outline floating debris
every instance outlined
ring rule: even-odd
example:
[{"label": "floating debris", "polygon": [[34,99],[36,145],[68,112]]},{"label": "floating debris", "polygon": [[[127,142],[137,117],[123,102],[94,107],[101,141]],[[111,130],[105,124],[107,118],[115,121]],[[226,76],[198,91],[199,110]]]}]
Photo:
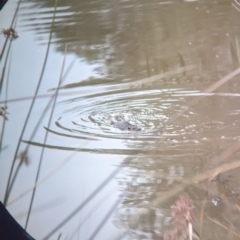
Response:
[{"label": "floating debris", "polygon": [[214,206],[218,206],[220,203],[220,199],[219,198],[216,198],[212,199],[212,202]]}]

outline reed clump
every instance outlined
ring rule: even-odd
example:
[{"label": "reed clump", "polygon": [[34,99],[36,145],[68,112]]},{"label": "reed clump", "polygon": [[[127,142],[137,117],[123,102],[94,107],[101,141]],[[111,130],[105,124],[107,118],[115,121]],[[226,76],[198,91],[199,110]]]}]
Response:
[{"label": "reed clump", "polygon": [[187,195],[181,195],[177,200],[173,206],[171,207],[172,211],[172,217],[173,221],[169,229],[167,229],[164,233],[164,240],[172,240],[179,239],[183,240],[188,239],[192,239],[192,231],[193,213],[194,207],[190,199]]}]

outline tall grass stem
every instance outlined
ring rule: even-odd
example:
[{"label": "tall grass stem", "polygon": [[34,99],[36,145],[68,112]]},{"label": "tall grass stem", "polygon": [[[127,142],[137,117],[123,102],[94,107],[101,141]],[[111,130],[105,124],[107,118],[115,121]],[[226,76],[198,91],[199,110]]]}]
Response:
[{"label": "tall grass stem", "polygon": [[19,150],[23,135],[25,131],[30,115],[36,99],[37,94],[39,90],[40,86],[42,80],[46,65],[50,48],[50,45],[52,37],[52,31],[54,23],[56,12],[56,11],[58,0],[55,0],[55,4],[53,17],[51,25],[51,29],[48,43],[44,60],[38,83],[36,88],[35,93],[32,100],[31,105],[28,112],[26,119],[21,132],[17,146],[15,152],[11,166],[9,174],[6,188],[5,193],[3,204],[6,206],[10,193],[12,189],[13,183],[11,184],[11,188],[8,187],[10,187],[10,183],[13,172],[14,167],[17,157],[18,152]]}]

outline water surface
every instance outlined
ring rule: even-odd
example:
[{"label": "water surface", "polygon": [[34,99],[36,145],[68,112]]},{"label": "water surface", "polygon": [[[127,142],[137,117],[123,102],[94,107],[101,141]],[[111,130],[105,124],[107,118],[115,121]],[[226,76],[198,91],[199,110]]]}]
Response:
[{"label": "water surface", "polygon": [[[162,239],[166,231],[174,232],[175,220],[171,213],[171,207],[181,194],[190,198],[194,207],[193,224],[195,231],[205,239],[235,239],[237,230],[231,234],[225,229],[238,229],[239,223],[236,207],[239,203],[238,168],[234,169],[202,183],[198,182],[181,191],[172,191],[186,180],[222,163],[238,160],[239,124],[239,75],[229,76],[239,65],[239,27],[240,9],[238,1],[169,1],[153,0],[115,1],[91,0],[78,2],[72,1],[59,1],[53,26],[54,1],[30,1],[21,2],[15,29],[20,37],[12,41],[8,64],[9,76],[4,78],[1,95],[1,105],[7,103],[9,115],[3,129],[1,158],[0,195],[3,202],[11,165],[20,135],[39,80],[51,31],[52,36],[45,69],[38,93],[25,129],[17,155],[26,149],[30,164],[21,165],[8,200],[7,208],[22,226],[26,225],[32,191],[19,198],[21,194],[34,185],[41,154],[44,149],[38,180],[41,184],[36,189],[30,216],[26,230],[37,239],[57,239],[61,233],[61,239]],[[0,14],[0,28],[9,28],[18,2],[8,2]],[[142,128],[140,132],[122,131],[113,127],[110,121],[123,119]],[[79,211],[79,207],[108,176],[115,173],[105,186]],[[57,89],[56,105],[47,109],[42,121],[38,122],[47,104]],[[224,84],[219,85],[215,90],[205,90],[228,75]],[[61,84],[58,88],[64,56],[66,57]],[[65,225],[58,227],[71,213],[75,214]],[[0,64],[2,71],[7,53],[6,49]],[[1,34],[0,45],[4,45],[5,37]],[[12,172],[17,170],[18,159]],[[33,136],[35,125],[38,129]]]}]

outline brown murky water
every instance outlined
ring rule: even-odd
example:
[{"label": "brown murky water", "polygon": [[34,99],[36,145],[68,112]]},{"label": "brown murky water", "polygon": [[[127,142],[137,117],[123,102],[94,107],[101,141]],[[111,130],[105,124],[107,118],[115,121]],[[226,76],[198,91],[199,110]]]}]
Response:
[{"label": "brown murky water", "polygon": [[[192,224],[196,239],[239,239],[240,234],[238,230],[240,226],[239,210],[240,198],[238,161],[240,145],[239,125],[240,103],[239,65],[240,3],[236,1],[164,1],[160,0],[104,1],[100,0],[74,1],[59,1],[53,26],[54,1],[22,1],[15,28],[20,38],[12,41],[9,82],[4,80],[2,87],[1,103],[7,100],[9,119],[4,126],[1,157],[0,195],[3,200],[14,153],[38,82],[52,26],[52,35],[50,49],[37,100],[34,105],[22,139],[18,154],[28,146],[29,166],[21,166],[8,200],[8,210],[31,235],[38,239],[56,239],[61,233],[61,239],[164,239],[189,239],[188,223]],[[15,3],[7,3],[0,15],[0,28],[8,28],[16,7]],[[26,224],[32,190],[20,198],[21,194],[34,185],[42,148],[44,150],[43,159],[40,165],[40,173],[29,220]],[[122,131],[112,126],[110,121],[127,120],[141,128],[140,132]],[[38,122],[51,96],[57,88],[59,92],[52,113],[48,108],[42,121]],[[64,69],[64,81],[58,89],[58,84],[64,54],[66,58]],[[101,187],[97,195],[89,197],[109,175],[107,187]],[[185,211],[192,214],[190,218],[177,219]],[[0,64],[3,70],[6,51]],[[1,47],[5,39],[1,34]],[[174,217],[171,212],[179,208]],[[38,129],[33,136],[35,125]],[[13,172],[17,170],[17,162]],[[68,222],[63,221],[69,216]]]}]

